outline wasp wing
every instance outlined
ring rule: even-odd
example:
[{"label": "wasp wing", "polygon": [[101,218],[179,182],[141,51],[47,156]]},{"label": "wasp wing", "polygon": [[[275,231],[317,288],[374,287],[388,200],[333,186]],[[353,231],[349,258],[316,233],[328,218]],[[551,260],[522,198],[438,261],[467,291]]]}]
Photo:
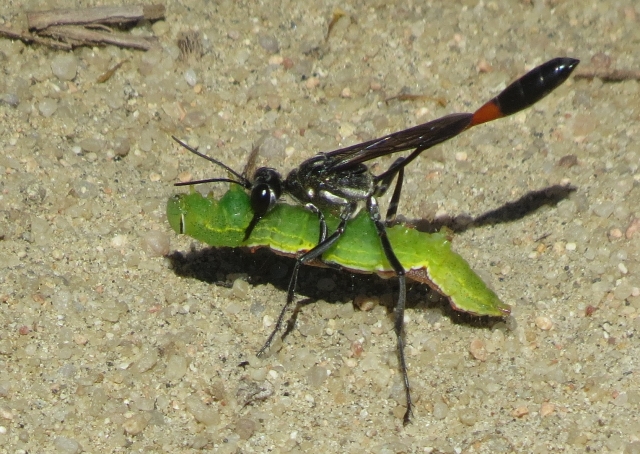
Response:
[{"label": "wasp wing", "polygon": [[347,170],[353,166],[383,156],[404,151],[418,149],[423,151],[462,133],[471,123],[474,114],[468,113],[453,114],[372,140],[326,153],[324,155],[327,159],[327,169],[331,171]]}]

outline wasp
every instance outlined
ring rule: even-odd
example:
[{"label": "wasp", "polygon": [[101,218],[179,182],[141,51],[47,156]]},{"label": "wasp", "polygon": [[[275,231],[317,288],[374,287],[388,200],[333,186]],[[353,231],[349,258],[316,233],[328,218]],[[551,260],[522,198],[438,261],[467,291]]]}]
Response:
[{"label": "wasp", "polygon": [[[407,408],[403,420],[405,425],[409,423],[412,413],[411,391],[404,352],[403,323],[406,299],[406,272],[396,255],[388,238],[386,226],[394,221],[401,196],[405,168],[424,151],[454,137],[475,126],[511,115],[529,107],[549,94],[567,79],[579,63],[578,59],[563,57],[552,59],[533,69],[507,87],[499,94],[472,113],[455,113],[375,139],[326,153],[320,153],[303,162],[284,177],[276,169],[269,167],[257,168],[251,180],[216,159],[203,154],[173,136],[180,145],[223,168],[236,178],[217,178],[177,183],[176,186],[213,182],[227,182],[240,185],[249,192],[253,216],[245,230],[245,241],[260,220],[278,204],[285,195],[318,216],[319,223],[318,245],[297,257],[288,288],[286,302],[279,314],[275,327],[258,354],[264,354],[281,328],[287,310],[294,300],[299,269],[303,264],[318,259],[338,241],[348,227],[349,222],[364,208],[375,226],[383,251],[399,282],[399,293],[394,310],[394,329],[397,340],[397,352],[405,391]],[[372,172],[367,163],[375,158],[407,151],[408,155],[397,158],[388,169],[377,175]],[[386,193],[395,180],[395,186],[383,221],[377,199]],[[328,233],[324,213],[328,211],[337,215],[341,221],[333,232]]]}]

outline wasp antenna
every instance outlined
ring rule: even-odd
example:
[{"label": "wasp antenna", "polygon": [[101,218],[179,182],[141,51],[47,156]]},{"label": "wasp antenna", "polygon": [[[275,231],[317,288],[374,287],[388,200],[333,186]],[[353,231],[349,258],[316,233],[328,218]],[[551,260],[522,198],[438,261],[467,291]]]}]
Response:
[{"label": "wasp antenna", "polygon": [[210,179],[194,180],[183,182],[175,183],[174,186],[190,186],[199,184],[210,183],[222,182],[233,183],[237,184],[247,189],[251,188],[247,186],[242,182],[236,180],[225,178],[212,178]]},{"label": "wasp antenna", "polygon": [[223,178],[218,178],[201,180],[186,182],[176,183],[175,186],[180,186],[197,184],[215,182],[226,182],[235,183],[240,185],[247,189],[251,188],[251,183],[248,179],[231,168],[218,160],[200,152],[174,136],[171,136],[173,140],[192,153],[205,159],[221,167],[229,172],[239,180],[235,180]]}]

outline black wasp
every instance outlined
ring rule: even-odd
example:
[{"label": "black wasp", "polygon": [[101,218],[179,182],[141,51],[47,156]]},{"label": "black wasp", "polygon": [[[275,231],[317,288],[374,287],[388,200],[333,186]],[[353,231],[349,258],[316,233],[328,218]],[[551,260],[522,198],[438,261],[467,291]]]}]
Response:
[{"label": "black wasp", "polygon": [[[237,179],[219,178],[177,183],[176,186],[221,181],[239,184],[249,191],[253,216],[245,231],[245,241],[259,221],[286,195],[318,216],[320,227],[318,245],[297,258],[289,285],[286,302],[280,313],[274,329],[257,355],[261,355],[266,351],[281,328],[286,311],[293,301],[300,266],[319,257],[333,245],[345,231],[349,221],[364,207],[377,228],[383,250],[399,281],[399,294],[394,311],[394,329],[397,339],[397,351],[405,390],[407,407],[404,417],[404,424],[408,423],[412,414],[410,387],[404,353],[403,324],[406,295],[405,270],[397,258],[388,239],[385,226],[395,218],[401,193],[405,167],[424,151],[461,133],[474,126],[516,113],[536,103],[564,82],[580,62],[572,58],[555,58],[531,70],[473,113],[461,113],[453,114],[373,140],[326,153],[321,153],[305,161],[284,178],[277,170],[268,167],[258,168],[251,181],[219,161],[197,151],[174,137],[177,142],[192,152],[222,167]],[[379,157],[412,149],[408,155],[399,158],[385,171],[375,176],[365,163]],[[385,194],[395,178],[396,182],[384,222],[381,217],[377,198]],[[329,210],[337,214],[341,220],[335,231],[328,234],[323,212]]]}]

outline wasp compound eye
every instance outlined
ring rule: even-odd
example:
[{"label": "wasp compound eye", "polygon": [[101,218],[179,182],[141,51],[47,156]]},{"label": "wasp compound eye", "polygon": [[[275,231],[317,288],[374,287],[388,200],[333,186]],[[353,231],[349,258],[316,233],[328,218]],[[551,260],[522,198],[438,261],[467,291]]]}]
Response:
[{"label": "wasp compound eye", "polygon": [[277,196],[271,187],[267,184],[259,184],[252,189],[250,202],[254,215],[258,215],[262,217],[274,207],[277,201]]},{"label": "wasp compound eye", "polygon": [[250,202],[252,210],[254,214],[252,219],[245,231],[244,241],[246,241],[257,224],[276,204],[278,200],[278,195],[271,185],[264,183],[253,186],[252,191],[251,190]]}]

